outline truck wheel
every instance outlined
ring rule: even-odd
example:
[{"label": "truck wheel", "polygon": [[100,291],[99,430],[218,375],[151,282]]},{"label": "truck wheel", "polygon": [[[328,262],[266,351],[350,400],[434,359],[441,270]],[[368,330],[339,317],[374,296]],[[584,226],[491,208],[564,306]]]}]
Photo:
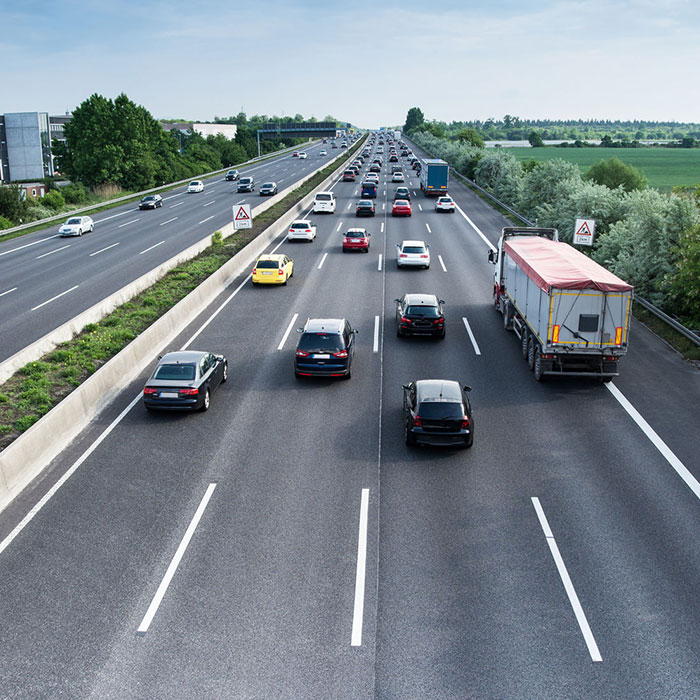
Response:
[{"label": "truck wheel", "polygon": [[523,327],[521,338],[521,352],[523,359],[527,360],[528,354],[528,345],[529,333],[526,327]]},{"label": "truck wheel", "polygon": [[513,308],[511,303],[507,301],[503,301],[503,324],[504,330],[509,330],[512,328],[512,324]]},{"label": "truck wheel", "polygon": [[534,369],[535,357],[537,350],[536,346],[536,342],[531,335],[528,338],[528,357],[527,355],[528,366],[531,371]]},{"label": "truck wheel", "polygon": [[533,368],[535,380],[539,382],[544,381],[545,377],[542,367],[542,361],[540,353],[539,348],[536,348],[535,351],[534,364],[534,368]]}]

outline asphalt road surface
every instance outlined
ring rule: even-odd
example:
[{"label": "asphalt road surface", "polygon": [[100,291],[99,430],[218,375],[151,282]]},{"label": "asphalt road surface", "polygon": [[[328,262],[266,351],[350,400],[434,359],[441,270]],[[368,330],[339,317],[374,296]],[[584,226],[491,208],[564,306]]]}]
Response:
[{"label": "asphalt road surface", "polygon": [[[496,241],[505,220],[460,184],[450,186],[462,212],[439,215],[412,178],[413,217],[390,218],[391,185],[384,165],[375,219],[355,219],[358,183],[336,183],[337,214],[314,216],[319,233],[315,243],[278,243],[295,261],[295,276],[286,287],[258,288],[242,277],[172,345],[225,353],[231,378],[214,393],[208,413],[151,415],[138,400],[144,376],[59,457],[45,476],[0,517],[0,538],[5,538],[64,474],[71,475],[24,527],[0,545],[0,698],[218,698],[586,700],[692,699],[700,697],[700,555],[699,372],[636,322],[619,378],[609,385],[571,377],[537,383],[492,305],[488,244]],[[471,450],[408,449],[403,442],[401,383],[418,378],[453,378],[472,386],[476,438]],[[302,381],[293,376],[294,331],[307,317],[346,316],[360,332],[351,381]],[[447,302],[447,338],[443,341],[396,337],[393,299],[407,292],[434,292]],[[407,237],[430,243],[432,263],[429,270],[397,270],[394,245]],[[342,254],[341,231],[359,224],[372,232],[369,254]],[[190,343],[193,334],[219,309],[217,317]]]}]

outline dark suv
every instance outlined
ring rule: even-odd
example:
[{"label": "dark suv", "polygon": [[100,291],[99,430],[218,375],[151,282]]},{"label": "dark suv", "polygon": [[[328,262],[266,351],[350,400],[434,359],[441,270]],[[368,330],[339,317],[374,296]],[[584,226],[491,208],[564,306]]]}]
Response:
[{"label": "dark suv", "polygon": [[403,408],[405,424],[405,441],[408,446],[419,444],[472,447],[474,432],[473,412],[468,396],[471,386],[462,386],[454,380],[429,379],[412,382],[403,386]]},{"label": "dark suv", "polygon": [[395,299],[396,305],[397,336],[401,337],[407,335],[427,335],[439,338],[445,338],[445,319],[443,306],[445,302],[432,294],[405,294],[399,299]]},{"label": "dark suv", "polygon": [[301,335],[295,352],[294,369],[296,377],[309,376],[344,377],[349,379],[351,375],[351,368],[355,345],[355,335],[358,331],[352,328],[349,322],[345,319],[308,319],[304,327],[297,330]]}]

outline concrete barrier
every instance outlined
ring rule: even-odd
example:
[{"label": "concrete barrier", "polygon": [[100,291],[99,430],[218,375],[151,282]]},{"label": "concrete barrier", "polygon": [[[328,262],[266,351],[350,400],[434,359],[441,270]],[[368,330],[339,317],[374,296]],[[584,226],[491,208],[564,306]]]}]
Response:
[{"label": "concrete barrier", "polygon": [[[325,189],[343,169],[344,164],[339,167],[315,189],[259,235],[213,274],[147,329],[0,453],[0,512],[4,509],[55,457],[133,381],[152,364],[160,351],[165,348],[220,294],[241,274],[245,272],[259,255],[288,228],[289,224],[310,206],[316,191]],[[271,201],[261,205],[267,208],[275,203]]]}]

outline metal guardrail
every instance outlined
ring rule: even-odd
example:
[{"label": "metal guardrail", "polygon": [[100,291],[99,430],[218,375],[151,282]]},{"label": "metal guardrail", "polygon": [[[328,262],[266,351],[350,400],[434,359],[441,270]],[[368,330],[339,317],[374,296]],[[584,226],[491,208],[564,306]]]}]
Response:
[{"label": "metal guardrail", "polygon": [[100,203],[94,204],[81,208],[63,212],[47,218],[30,222],[6,229],[0,229],[0,235],[17,232],[37,226],[43,225],[75,215],[110,206],[149,194],[158,192],[190,182],[195,179],[206,178],[232,169],[246,166],[262,160],[300,148],[298,145],[262,155],[232,166],[187,178],[183,180],[165,184],[140,192],[130,194]]},{"label": "metal guardrail", "polygon": [[[700,346],[700,334],[686,327],[676,320],[648,301],[635,294],[634,301],[638,303],[647,310],[696,345]],[[466,182],[470,186],[482,193],[500,207],[519,219],[528,226],[537,226],[537,223],[532,222],[504,203],[499,200],[492,194],[472,180],[460,173],[450,165],[450,169],[457,178]],[[428,152],[423,147],[419,146],[423,151]]]}]

